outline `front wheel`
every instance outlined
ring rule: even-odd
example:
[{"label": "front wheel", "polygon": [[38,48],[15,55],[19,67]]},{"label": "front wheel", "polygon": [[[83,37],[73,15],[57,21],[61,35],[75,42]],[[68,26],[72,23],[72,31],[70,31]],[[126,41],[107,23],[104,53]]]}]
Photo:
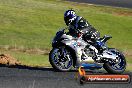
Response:
[{"label": "front wheel", "polygon": [[120,74],[124,72],[126,68],[126,60],[123,54],[118,50],[111,48],[110,47],[109,51],[117,55],[118,57],[117,58],[118,62],[117,63],[113,63],[110,61],[106,63],[104,63],[104,69],[109,73],[116,74]]},{"label": "front wheel", "polygon": [[50,53],[49,56],[49,61],[52,66],[55,70],[62,71],[67,71],[71,70],[73,61],[72,58],[72,57],[69,51],[64,47],[60,47],[58,48],[53,48]]}]

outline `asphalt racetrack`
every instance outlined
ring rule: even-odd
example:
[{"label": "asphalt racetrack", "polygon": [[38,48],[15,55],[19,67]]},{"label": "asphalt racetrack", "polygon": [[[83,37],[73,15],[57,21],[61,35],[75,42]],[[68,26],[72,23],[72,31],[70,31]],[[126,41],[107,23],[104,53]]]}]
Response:
[{"label": "asphalt racetrack", "polygon": [[[131,88],[132,84],[132,82],[131,82],[127,84],[110,84],[106,83],[96,84],[88,84],[80,85],[76,78],[77,71],[74,70],[70,72],[56,72],[51,68],[32,68],[21,66],[13,67],[1,66],[0,69],[0,88]],[[106,72],[102,71],[88,71],[88,73],[93,74],[106,74]],[[128,75],[132,76],[132,73],[130,72],[124,73],[126,74],[130,74]]]},{"label": "asphalt racetrack", "polygon": [[75,2],[84,3],[94,4],[103,5],[112,6],[119,7],[132,8],[132,0],[68,0],[66,1],[71,1]]}]

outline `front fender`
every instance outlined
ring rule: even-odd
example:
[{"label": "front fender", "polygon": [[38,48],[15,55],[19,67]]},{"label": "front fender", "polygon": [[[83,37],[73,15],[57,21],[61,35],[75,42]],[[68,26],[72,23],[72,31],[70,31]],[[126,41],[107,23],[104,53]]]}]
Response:
[{"label": "front fender", "polygon": [[76,52],[76,51],[69,46],[62,42],[57,42],[59,43],[55,42],[57,43],[52,43],[52,47],[54,48],[58,48],[62,46],[65,46],[66,48],[66,50],[67,48],[70,53],[73,59],[73,66],[75,67],[77,59]]}]

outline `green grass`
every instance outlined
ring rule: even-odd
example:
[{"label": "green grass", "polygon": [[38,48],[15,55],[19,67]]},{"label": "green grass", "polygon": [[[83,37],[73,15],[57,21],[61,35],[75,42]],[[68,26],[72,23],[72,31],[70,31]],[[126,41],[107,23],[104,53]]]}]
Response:
[{"label": "green grass", "polygon": [[[131,55],[127,55],[127,61],[132,64],[132,56],[131,58],[132,52],[132,35],[131,37],[132,31],[132,9],[120,8],[109,7],[101,6],[96,6],[85,4],[81,4],[72,2],[68,2],[60,0],[0,0],[0,46],[3,47],[7,47],[5,46],[11,47],[28,49],[32,49],[36,48],[41,49],[51,49],[51,41],[57,30],[64,27],[65,25],[63,19],[63,15],[64,11],[70,8],[71,8],[75,9],[78,14],[78,15],[82,16],[88,20],[95,28],[99,30],[102,36],[106,34],[112,35],[114,37],[108,42],[108,46],[117,48],[124,52],[125,51],[130,51]],[[47,56],[41,55],[36,55],[19,52],[20,53],[12,52],[7,52],[14,56],[25,64],[36,65],[45,65],[45,63],[47,67],[48,58]]]},{"label": "green grass", "polygon": [[47,66],[49,67],[50,65],[48,60],[48,56],[46,55],[38,55],[28,54],[22,53],[18,52],[20,53],[12,53],[12,55],[20,61],[22,61],[20,62],[24,65],[33,66],[39,66],[46,67],[44,66],[48,67]]},{"label": "green grass", "polygon": [[[56,31],[60,28],[64,27],[65,25],[63,21],[63,14],[66,9],[70,8],[74,8],[77,12],[80,15],[84,17],[96,28],[101,32],[101,35],[108,34],[112,35],[114,37],[113,38],[110,42],[111,46],[116,47],[122,49],[128,49],[132,48],[131,44],[132,44],[131,40],[132,40],[131,34],[132,32],[132,26],[131,24],[132,20],[132,16],[122,16],[114,15],[112,11],[114,10],[114,8],[106,7],[83,5],[80,4],[80,5],[73,3],[56,1],[54,0],[49,1],[47,0],[7,0],[0,0],[0,42],[1,40],[0,45],[5,45],[14,46],[18,47],[23,46],[26,48],[50,48],[51,44],[50,45],[53,36],[54,36]],[[131,9],[127,11],[132,13]],[[122,10],[126,11],[126,8]]]}]

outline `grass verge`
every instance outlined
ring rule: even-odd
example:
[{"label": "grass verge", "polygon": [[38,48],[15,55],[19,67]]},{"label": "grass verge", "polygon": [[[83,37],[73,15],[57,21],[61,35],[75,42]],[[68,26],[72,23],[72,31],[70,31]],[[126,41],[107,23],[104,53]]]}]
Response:
[{"label": "grass verge", "polygon": [[33,54],[29,53],[31,54],[22,52],[15,51],[11,52],[13,51],[7,51],[3,50],[5,51],[0,51],[0,53],[5,53],[6,54],[7,53],[11,55],[12,55],[12,57],[16,58],[19,62],[20,60],[20,65],[23,65],[35,67],[50,67],[50,65],[48,59],[48,55],[38,54]]},{"label": "grass verge", "polygon": [[[114,37],[107,43],[111,47],[115,47],[120,50],[124,52],[128,52],[126,54],[127,63],[132,64],[132,36],[131,38],[132,30],[132,9],[121,8],[109,7],[92,5],[76,3],[74,2],[68,2],[61,0],[0,0],[0,47],[5,48],[10,51],[4,51],[4,53],[9,53],[22,62],[23,64],[30,65],[49,66],[48,60],[48,56],[47,55],[43,55],[21,52],[19,52],[11,51],[10,48],[16,48],[24,50],[32,49],[49,50],[51,49],[51,41],[57,30],[62,27],[65,26],[63,19],[63,15],[64,11],[70,8],[71,8],[75,9],[77,13],[87,19],[95,28],[99,30],[102,36],[106,34],[112,35]],[[132,70],[130,67],[129,66],[129,70]]]}]

